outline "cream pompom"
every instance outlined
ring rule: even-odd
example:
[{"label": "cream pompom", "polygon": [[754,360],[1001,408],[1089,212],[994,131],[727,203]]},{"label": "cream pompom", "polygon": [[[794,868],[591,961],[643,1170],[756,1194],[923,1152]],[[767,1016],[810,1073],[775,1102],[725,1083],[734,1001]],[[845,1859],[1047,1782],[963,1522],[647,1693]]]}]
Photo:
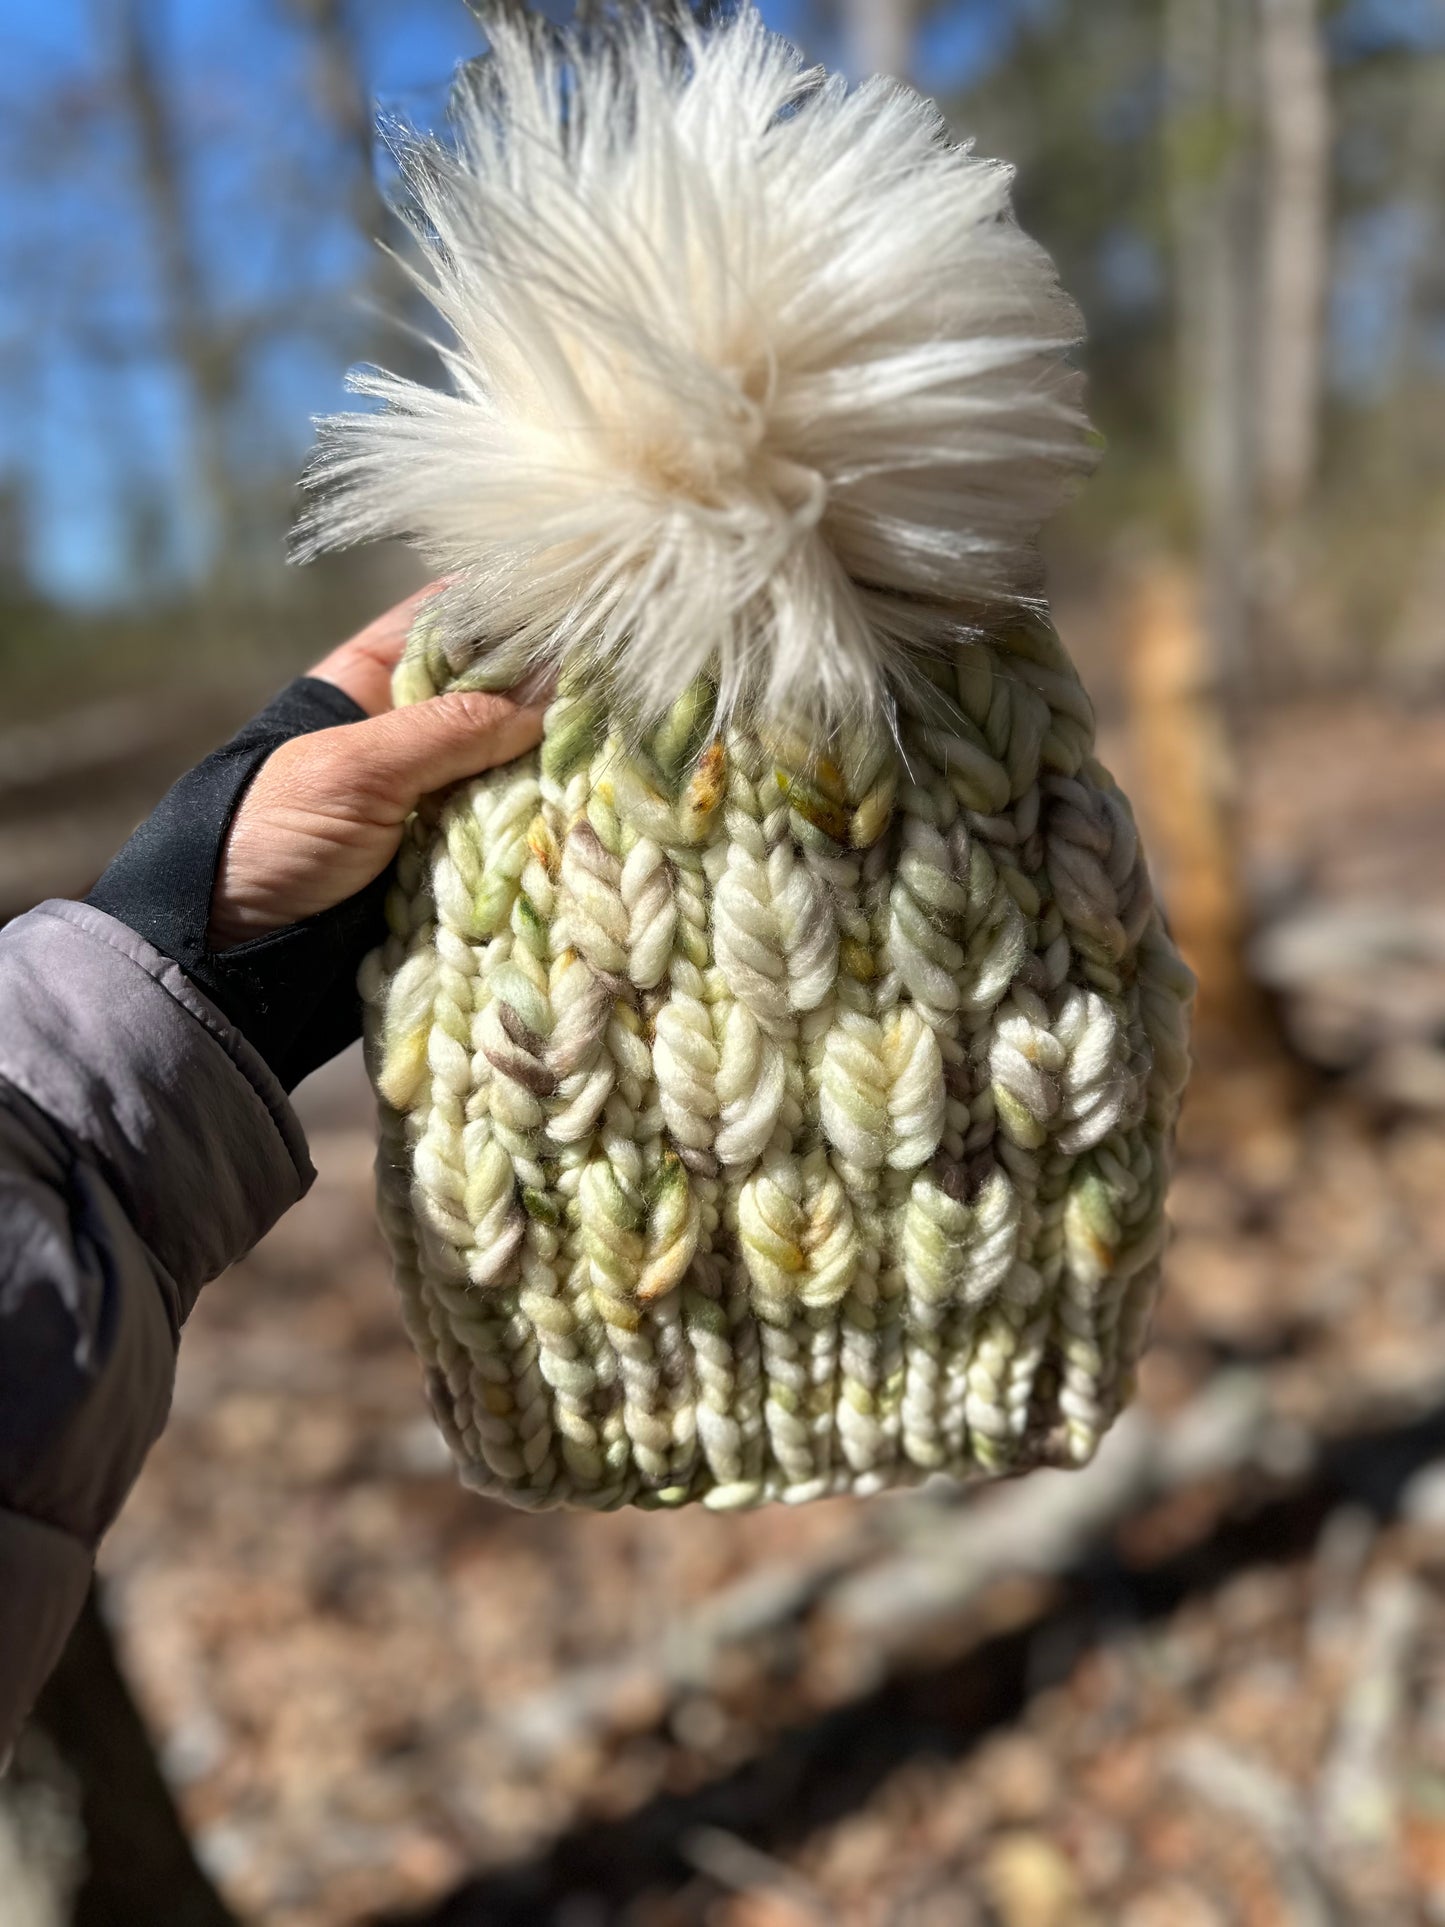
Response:
[{"label": "cream pompom", "polygon": [[382,409],[324,420],[310,478],[320,494],[299,535],[303,554],[379,536],[408,536],[452,583],[430,612],[453,669],[497,682],[569,657],[647,723],[702,674],[716,687],[720,716],[758,702],[840,721],[871,707],[917,653],[950,648],[968,625],[1038,592],[1035,535],[1092,455],[1070,353],[1081,327],[1045,253],[1015,224],[1008,168],[951,142],[937,108],[903,85],[878,79],[856,89],[811,69],[747,7],[722,27],[665,33],[640,14],[605,34],[577,38],[534,21],[498,21],[490,55],[465,70],[456,94],[454,146],[408,134],[399,146],[428,295],[446,326],[450,393],[374,370],[353,379]]}]

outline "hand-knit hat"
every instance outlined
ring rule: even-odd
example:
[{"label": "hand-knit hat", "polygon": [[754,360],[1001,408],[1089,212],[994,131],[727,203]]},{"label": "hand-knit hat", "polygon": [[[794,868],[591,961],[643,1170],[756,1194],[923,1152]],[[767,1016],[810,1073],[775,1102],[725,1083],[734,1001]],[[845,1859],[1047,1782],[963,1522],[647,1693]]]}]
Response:
[{"label": "hand-knit hat", "polygon": [[1092,711],[1042,602],[1036,533],[1092,455],[1070,355],[1081,330],[1045,254],[1014,222],[1008,169],[953,143],[935,106],[891,80],[853,89],[800,61],[748,8],[717,28],[628,23],[581,36],[504,18],[457,88],[454,143],[407,135],[399,146],[430,298],[447,326],[448,393],[372,370],[355,383],[384,407],[324,423],[303,547],[404,533],[449,580],[419,620],[395,682],[398,703],[548,672],[557,687],[539,753],[436,798],[410,825],[388,911],[391,936],[363,973],[381,1121],[380,1210],[435,1412],[468,1482],[524,1505],[740,1505],[1087,1460],[1128,1394],[1158,1275],[1171,1136],[1184,1079],[1190,982],[1154,906],[1129,806],[1092,753]]}]

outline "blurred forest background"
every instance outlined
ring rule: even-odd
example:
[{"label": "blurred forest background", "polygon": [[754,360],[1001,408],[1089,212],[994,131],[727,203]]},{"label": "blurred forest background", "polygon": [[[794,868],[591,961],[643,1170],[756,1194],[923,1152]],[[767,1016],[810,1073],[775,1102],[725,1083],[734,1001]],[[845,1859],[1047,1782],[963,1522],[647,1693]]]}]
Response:
[{"label": "blurred forest background", "polygon": [[[300,1094],[322,1180],[308,1203],[203,1300],[186,1340],[173,1424],[105,1551],[103,1610],[89,1615],[0,1795],[0,1921],[7,1927],[224,1921],[779,1927],[818,1920],[937,1927],[1215,1927],[1445,1921],[1445,647],[1445,9],[1440,0],[767,0],[762,12],[817,59],[916,79],[980,145],[1017,163],[1019,208],[1086,309],[1092,405],[1108,458],[1049,540],[1057,619],[1099,702],[1102,752],[1132,789],[1177,932],[1201,977],[1200,1069],[1183,1139],[1171,1276],[1140,1407],[1085,1475],[1044,1474],[981,1499],[932,1494],[739,1518],[514,1518],[455,1489],[423,1410],[370,1221],[368,1098],[349,1059]],[[360,359],[431,370],[402,276],[375,240],[401,244],[374,113],[440,125],[450,71],[485,39],[456,0],[0,0],[0,919],[87,884],[167,781],[290,674],[419,579],[407,557],[385,550],[296,571],[283,558],[311,416],[338,405],[344,368]]]}]

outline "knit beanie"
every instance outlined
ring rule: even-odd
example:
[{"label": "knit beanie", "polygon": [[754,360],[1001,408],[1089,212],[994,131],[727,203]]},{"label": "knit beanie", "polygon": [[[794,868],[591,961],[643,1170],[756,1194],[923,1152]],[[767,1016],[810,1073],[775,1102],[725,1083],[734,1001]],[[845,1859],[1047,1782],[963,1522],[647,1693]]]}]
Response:
[{"label": "knit beanie", "polygon": [[1129,805],[1094,756],[1091,709],[1042,599],[1037,531],[1093,457],[1071,355],[1081,327],[1045,253],[1015,224],[1008,169],[952,142],[936,107],[893,80],[858,86],[810,69],[746,7],[720,26],[624,24],[573,34],[505,14],[456,89],[453,138],[398,138],[426,291],[445,325],[446,392],[370,369],[353,379],[381,407],[323,422],[302,549],[404,534],[447,580],[419,618],[395,680],[396,703],[544,677],[555,691],[538,752],[432,799],[409,825],[388,906],[389,938],[363,969],[370,1068],[381,1106],[380,1213],[435,1414],[468,1483],[524,1506],[740,1506],[1086,1461],[1129,1394],[1159,1272],[1171,1138],[1186,1070],[1190,983],[1154,903]]}]

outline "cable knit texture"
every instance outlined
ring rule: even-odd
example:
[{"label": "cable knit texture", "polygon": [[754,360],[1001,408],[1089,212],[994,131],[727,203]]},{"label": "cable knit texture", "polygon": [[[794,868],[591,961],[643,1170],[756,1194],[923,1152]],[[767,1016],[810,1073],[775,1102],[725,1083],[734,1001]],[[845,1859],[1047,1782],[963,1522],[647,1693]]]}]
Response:
[{"label": "cable knit texture", "polygon": [[387,410],[331,425],[312,542],[407,530],[456,577],[421,616],[395,683],[398,704],[505,681],[530,664],[559,676],[540,751],[429,802],[409,825],[388,907],[389,939],[363,971],[370,1064],[381,1102],[380,1209],[435,1412],[468,1482],[526,1506],[704,1503],[720,1508],[1087,1461],[1129,1393],[1159,1273],[1171,1136],[1185,1076],[1189,981],[1155,908],[1129,806],[1094,756],[1090,706],[1039,598],[1034,534],[1087,448],[1067,351],[1078,330],[1045,257],[1012,223],[1005,171],[947,143],[935,110],[890,82],[855,91],[808,74],[748,11],[712,36],[632,26],[597,43],[504,26],[492,59],[464,82],[460,154],[412,153],[435,299],[457,336],[451,398],[378,377]]},{"label": "cable knit texture", "polygon": [[[639,743],[616,731],[602,701],[569,687],[551,705],[541,752],[463,787],[413,820],[389,906],[390,940],[365,969],[371,1066],[382,1102],[381,1206],[407,1319],[439,1420],[468,1481],[525,1505],[747,1504],[880,1488],[941,1471],[963,1478],[1088,1459],[1129,1392],[1159,1273],[1170,1140],[1185,1075],[1189,981],[1155,909],[1128,804],[1093,756],[1089,704],[1051,627],[1035,616],[934,665],[923,711],[819,745],[803,729],[731,726],[682,758],[708,697],[690,694]],[[398,699],[417,700],[453,680],[423,630],[399,677]]]}]

